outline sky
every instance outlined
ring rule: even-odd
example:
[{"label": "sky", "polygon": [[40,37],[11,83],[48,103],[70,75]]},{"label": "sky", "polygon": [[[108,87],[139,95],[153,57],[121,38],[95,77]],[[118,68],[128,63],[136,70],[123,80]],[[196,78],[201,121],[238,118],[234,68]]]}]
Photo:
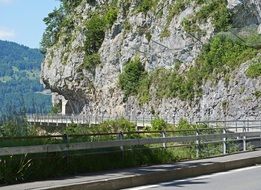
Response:
[{"label": "sky", "polygon": [[46,27],[42,19],[47,16],[55,7],[59,8],[59,0],[0,0],[0,40],[4,40],[16,42],[23,45],[33,48],[39,48],[42,35]]}]

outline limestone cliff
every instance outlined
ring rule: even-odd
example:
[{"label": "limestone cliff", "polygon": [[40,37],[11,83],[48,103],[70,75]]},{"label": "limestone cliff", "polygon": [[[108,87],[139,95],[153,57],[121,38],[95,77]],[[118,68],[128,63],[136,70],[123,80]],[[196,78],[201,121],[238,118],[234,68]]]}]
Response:
[{"label": "limestone cliff", "polygon": [[[63,1],[65,9],[56,34],[56,40],[50,45],[46,46],[46,55],[42,67],[42,80],[47,87],[53,91],[55,97],[62,97],[67,101],[67,113],[84,114],[89,113],[101,115],[117,115],[133,117],[139,114],[147,117],[156,114],[164,118],[172,118],[174,114],[177,121],[181,116],[193,121],[211,119],[252,119],[261,117],[261,82],[260,74],[247,74],[250,66],[255,64],[260,66],[261,56],[260,46],[261,20],[261,1],[257,0],[157,0],[125,0],[121,1],[91,0],[81,0],[75,5],[70,5],[71,1]],[[126,72],[125,68],[134,59],[141,63],[143,71],[139,79],[141,82],[146,74],[145,86],[139,82],[132,85],[140,85],[132,92],[126,93],[120,81],[120,76]],[[221,35],[220,39],[228,38],[233,47],[222,42],[228,50],[212,50],[218,40],[212,40]],[[222,63],[215,62],[216,66],[211,67],[207,64],[212,63],[207,56],[214,59],[222,51]],[[239,52],[233,56],[223,54],[236,47]],[[173,76],[173,82],[179,80],[181,85],[184,81],[184,86],[172,85],[171,76]],[[104,19],[104,27],[99,30],[91,28],[94,24],[97,28]],[[94,38],[100,34],[101,38]]]}]

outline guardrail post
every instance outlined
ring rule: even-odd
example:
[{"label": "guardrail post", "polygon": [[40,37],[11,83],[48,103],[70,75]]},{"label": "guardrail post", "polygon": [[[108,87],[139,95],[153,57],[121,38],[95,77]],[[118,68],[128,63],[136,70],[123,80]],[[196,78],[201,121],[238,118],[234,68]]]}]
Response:
[{"label": "guardrail post", "polygon": [[246,127],[244,125],[243,132],[243,151],[244,151],[248,150],[246,148],[246,133],[245,135],[246,131]]},{"label": "guardrail post", "polygon": [[[259,147],[261,147],[261,132],[260,135],[260,143]],[[261,119],[259,123],[260,123],[259,126],[260,131],[261,129]]]},{"label": "guardrail post", "polygon": [[42,118],[41,120],[42,114],[39,120],[41,126],[42,124]]},{"label": "guardrail post", "polygon": [[144,127],[144,111],[143,113],[143,129]]},{"label": "guardrail post", "polygon": [[[119,132],[118,136],[118,140],[123,140],[124,139],[124,135],[123,132]],[[121,151],[124,151],[124,147],[122,146],[120,146]]]},{"label": "guardrail post", "polygon": [[199,158],[199,136],[198,138],[199,134],[198,130],[196,130],[196,139],[197,139],[195,143],[196,145],[196,158]]},{"label": "guardrail post", "polygon": [[58,126],[58,118],[56,116],[56,126]]},{"label": "guardrail post", "polygon": [[248,119],[247,121],[247,132],[251,131],[250,130],[250,124]]},{"label": "guardrail post", "polygon": [[67,144],[68,144],[69,140],[68,136],[69,135],[65,134],[63,136],[63,142]]},{"label": "guardrail post", "polygon": [[[163,131],[161,133],[162,138],[166,138],[166,133],[167,132]],[[166,148],[166,143],[165,142],[162,144],[163,148]]]},{"label": "guardrail post", "polygon": [[226,148],[227,150],[226,139],[226,135],[225,137],[226,133],[226,129],[224,127],[223,132],[223,154],[225,155],[227,153]]},{"label": "guardrail post", "polygon": [[49,126],[49,116],[47,116],[47,126]]}]

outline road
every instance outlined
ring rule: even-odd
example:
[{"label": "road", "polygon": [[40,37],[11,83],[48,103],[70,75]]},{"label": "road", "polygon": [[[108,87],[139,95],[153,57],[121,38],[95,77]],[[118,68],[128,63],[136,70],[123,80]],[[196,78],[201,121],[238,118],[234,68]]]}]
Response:
[{"label": "road", "polygon": [[158,184],[139,187],[127,189],[130,190],[261,190],[261,166],[253,166],[255,167],[244,168],[210,175],[206,175],[198,177],[181,180],[175,180],[175,181]]}]

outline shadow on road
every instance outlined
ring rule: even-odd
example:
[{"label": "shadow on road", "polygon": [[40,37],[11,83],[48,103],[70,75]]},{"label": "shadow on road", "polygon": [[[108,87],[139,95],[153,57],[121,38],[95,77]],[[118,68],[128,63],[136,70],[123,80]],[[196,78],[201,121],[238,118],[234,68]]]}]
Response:
[{"label": "shadow on road", "polygon": [[208,183],[207,180],[207,178],[203,178],[205,179],[192,179],[182,180],[174,181],[171,183],[164,184],[164,183],[159,185],[159,186],[151,188],[149,189],[162,189],[160,188],[167,189],[172,189],[176,187],[179,188],[186,189],[187,186],[196,185],[203,185]]}]

